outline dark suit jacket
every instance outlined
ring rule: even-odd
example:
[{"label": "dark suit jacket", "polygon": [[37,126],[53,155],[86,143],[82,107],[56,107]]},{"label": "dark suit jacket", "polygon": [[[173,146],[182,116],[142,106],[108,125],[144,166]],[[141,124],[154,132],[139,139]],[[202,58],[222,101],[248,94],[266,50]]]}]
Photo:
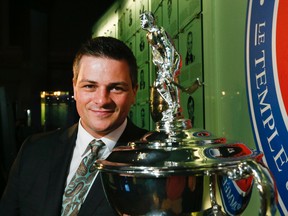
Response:
[{"label": "dark suit jacket", "polygon": [[[0,216],[14,216],[18,215],[25,216],[57,216],[61,214],[62,198],[65,187],[66,178],[69,171],[69,167],[72,156],[76,138],[78,125],[76,124],[70,128],[65,130],[61,129],[40,135],[33,135],[24,142],[11,170],[9,180],[7,186],[0,203]],[[82,206],[78,215],[81,216],[103,215],[104,216],[115,215],[106,198],[102,187],[100,175],[98,175],[85,201]],[[127,145],[127,142],[137,140],[144,135],[147,131],[137,127],[128,120],[127,126],[115,146],[123,145]]]}]

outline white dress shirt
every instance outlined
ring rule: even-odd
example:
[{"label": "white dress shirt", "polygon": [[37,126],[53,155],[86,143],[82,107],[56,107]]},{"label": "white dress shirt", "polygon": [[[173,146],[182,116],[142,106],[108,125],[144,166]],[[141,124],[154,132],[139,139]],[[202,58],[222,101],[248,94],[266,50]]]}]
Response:
[{"label": "white dress shirt", "polygon": [[[73,155],[70,166],[69,173],[67,179],[67,183],[69,183],[78,168],[79,165],[82,160],[89,152],[84,153],[89,143],[94,139],[98,140],[95,138],[84,129],[81,124],[81,120],[80,118],[78,126],[78,130],[75,148],[74,149]],[[105,159],[109,156],[113,149],[119,138],[123,132],[127,124],[127,118],[117,129],[111,132],[105,136],[100,139],[105,143],[106,147],[105,151],[102,155],[101,159]],[[96,177],[98,173],[94,176]]]}]

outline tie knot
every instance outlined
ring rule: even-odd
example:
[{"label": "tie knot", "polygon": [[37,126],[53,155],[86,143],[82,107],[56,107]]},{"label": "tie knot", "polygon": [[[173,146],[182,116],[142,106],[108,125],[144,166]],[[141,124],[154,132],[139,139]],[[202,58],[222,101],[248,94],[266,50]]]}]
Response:
[{"label": "tie knot", "polygon": [[91,153],[94,155],[98,155],[99,151],[104,147],[102,146],[105,146],[104,142],[101,140],[94,140],[96,139],[92,140],[89,144],[89,145],[91,149]]}]

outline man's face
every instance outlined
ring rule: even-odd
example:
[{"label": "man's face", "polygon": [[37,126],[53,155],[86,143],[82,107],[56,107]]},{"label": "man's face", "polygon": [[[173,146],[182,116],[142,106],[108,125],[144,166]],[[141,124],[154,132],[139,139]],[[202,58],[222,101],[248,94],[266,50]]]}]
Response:
[{"label": "man's face", "polygon": [[192,32],[189,32],[187,38],[187,49],[190,54],[192,52],[193,42],[193,37]]},{"label": "man's face", "polygon": [[78,79],[73,83],[74,95],[76,102],[77,110],[81,119],[81,124],[89,133],[95,137],[101,137],[107,134],[121,125],[129,113],[130,107],[135,101],[136,92],[138,87],[132,88],[132,82],[129,73],[129,67],[126,61],[122,61],[99,57],[83,56],[80,63]]}]

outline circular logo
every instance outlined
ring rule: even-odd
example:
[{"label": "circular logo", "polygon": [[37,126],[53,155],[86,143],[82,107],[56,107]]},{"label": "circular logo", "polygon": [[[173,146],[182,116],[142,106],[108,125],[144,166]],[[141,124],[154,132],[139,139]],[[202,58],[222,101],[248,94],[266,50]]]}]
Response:
[{"label": "circular logo", "polygon": [[279,212],[283,215],[288,215],[288,195],[288,175],[286,174],[288,170],[288,119],[287,115],[288,109],[288,42],[287,38],[288,34],[287,26],[288,16],[288,0],[250,0],[248,6],[246,32],[246,76],[250,115],[257,148],[264,153],[263,161],[269,168],[273,175],[278,191]]}]

